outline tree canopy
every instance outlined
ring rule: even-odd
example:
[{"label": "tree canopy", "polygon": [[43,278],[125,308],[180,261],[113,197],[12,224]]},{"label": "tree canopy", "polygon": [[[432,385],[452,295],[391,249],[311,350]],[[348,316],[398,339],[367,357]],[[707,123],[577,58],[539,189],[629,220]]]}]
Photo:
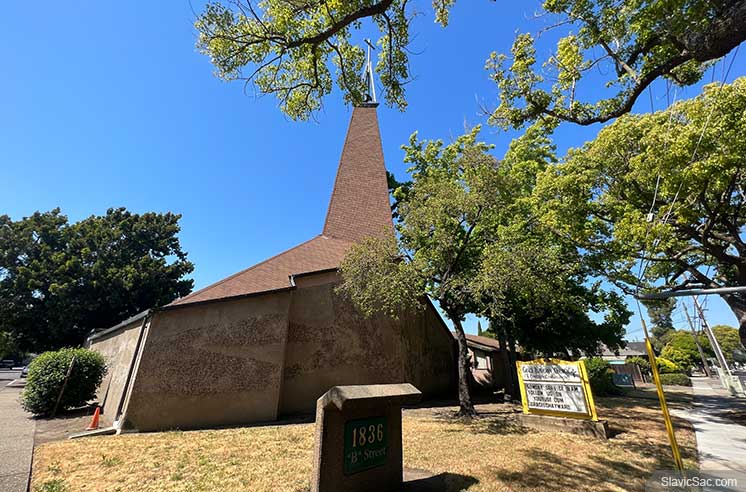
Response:
[{"label": "tree canopy", "polygon": [[[740,362],[743,362],[743,348],[740,341],[739,334],[737,329],[727,325],[716,325],[711,328],[714,335],[720,345],[723,355],[728,363],[732,363],[740,359]],[[714,357],[714,352],[708,338],[703,335],[698,339],[704,350],[712,357]]]},{"label": "tree canopy", "polygon": [[183,278],[194,269],[181,248],[178,238],[180,215],[151,213],[136,214],[121,208],[109,209],[105,215],[89,217],[77,223],[69,223],[68,218],[56,209],[14,221],[7,216],[0,216],[0,331],[10,332],[23,350],[40,351],[81,344],[91,330],[109,327],[146,309],[165,304],[192,291],[192,280]]},{"label": "tree canopy", "polygon": [[[746,168],[743,164],[746,146],[743,136],[746,131],[746,77],[727,85],[714,84],[706,86],[702,95],[675,104],[667,110],[649,114],[623,116],[600,131],[596,139],[568,153],[561,163],[546,170],[539,178],[537,199],[542,209],[542,221],[559,235],[572,239],[587,255],[589,265],[630,294],[645,289],[700,287],[709,288],[746,285],[746,243],[743,236],[743,226],[746,221]],[[721,295],[739,319],[742,339],[746,338],[746,293]]]},{"label": "tree canopy", "polygon": [[[522,350],[543,355],[561,354],[577,356],[598,353],[601,343],[613,350],[622,346],[625,326],[630,316],[620,295],[603,289],[600,282],[590,279],[582,257],[574,246],[541,224],[533,198],[537,176],[556,163],[553,144],[547,135],[551,129],[535,124],[513,141],[498,167],[500,189],[495,192],[504,195],[501,206],[493,211],[486,226],[487,241],[482,254],[479,274],[474,280],[473,290],[480,301],[480,313],[491,319],[490,326],[499,339],[520,344]],[[591,313],[597,314],[600,321],[592,320]]]},{"label": "tree canopy", "polygon": [[[500,100],[490,119],[494,124],[519,127],[544,116],[584,124],[607,121],[629,111],[642,92],[660,77],[685,87],[699,81],[709,63],[726,55],[746,39],[746,0],[671,0],[665,1],[613,0],[544,0],[538,16],[550,19],[550,29],[562,30],[556,45],[544,60],[537,59],[535,39],[543,33],[517,33],[510,55],[494,51],[485,64],[497,86]],[[223,0],[210,2],[194,23],[199,33],[197,48],[211,58],[217,76],[227,80],[242,79],[262,94],[275,94],[283,112],[294,119],[306,119],[319,109],[336,84],[348,102],[362,102],[366,90],[362,71],[365,54],[357,37],[367,19],[379,33],[376,69],[388,104],[403,110],[406,106],[405,84],[411,80],[409,45],[417,3],[404,0],[372,0],[305,2],[286,0],[259,2],[252,0]],[[435,21],[446,27],[454,0],[433,0],[432,9]],[[585,81],[598,85],[605,84],[611,94],[596,101],[580,98]],[[600,83],[589,74],[605,70],[608,74]],[[485,47],[486,54],[495,47]]]},{"label": "tree canopy", "polygon": [[620,348],[629,314],[620,295],[602,289],[600,283],[589,278],[582,257],[572,245],[542,226],[533,197],[537,175],[554,161],[553,149],[545,128],[536,126],[511,144],[503,160],[499,161],[490,154],[491,147],[477,141],[478,127],[445,146],[442,141],[419,141],[415,134],[404,148],[413,180],[396,189],[398,238],[371,239],[353,248],[343,263],[340,291],[349,296],[366,315],[381,312],[394,317],[400,310],[414,308],[426,296],[435,299],[454,325],[460,348],[460,368],[463,382],[466,374],[466,342],[461,321],[468,312],[491,319],[490,330],[502,341],[518,341],[523,349],[544,354],[566,354],[597,353],[602,342],[612,348]]},{"label": "tree canopy", "polygon": [[485,239],[485,223],[499,205],[501,197],[496,161],[487,151],[491,147],[477,140],[478,127],[447,145],[440,141],[419,141],[416,134],[412,135],[409,145],[404,146],[406,162],[411,164],[412,184],[405,189],[397,188],[398,238],[370,239],[352,247],[341,266],[342,280],[338,290],[350,298],[365,315],[380,312],[396,317],[403,309],[411,309],[423,304],[425,295],[435,299],[454,325],[459,348],[458,361],[460,414],[470,416],[475,413],[468,386],[470,370],[466,340],[462,324],[465,315],[476,311],[476,301],[471,288],[471,281],[476,276]]},{"label": "tree canopy", "polygon": [[661,351],[660,356],[673,362],[686,371],[695,366],[701,366],[702,364],[698,349],[693,334],[686,331],[675,330],[670,333],[667,338],[667,342]]}]

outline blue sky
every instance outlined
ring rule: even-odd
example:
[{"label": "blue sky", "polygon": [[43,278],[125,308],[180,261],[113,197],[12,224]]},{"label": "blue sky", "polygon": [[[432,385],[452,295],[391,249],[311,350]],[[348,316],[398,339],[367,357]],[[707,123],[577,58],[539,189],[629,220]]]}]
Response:
[{"label": "blue sky", "polygon": [[[135,212],[170,211],[183,214],[181,243],[196,266],[194,287],[198,289],[311,237],[321,230],[350,112],[337,93],[328,98],[317,122],[295,123],[282,116],[273,97],[256,98],[243,92],[242,82],[227,83],[214,78],[209,60],[195,51],[194,11],[200,11],[200,1],[73,1],[47,3],[7,2],[0,17],[2,75],[0,79],[0,211],[15,219],[59,206],[74,221],[121,205]],[[416,2],[423,14],[414,21],[412,68],[415,79],[408,87],[409,108],[404,113],[381,105],[379,115],[387,167],[402,178],[404,169],[400,147],[416,129],[422,137],[448,139],[483,121],[478,103],[493,104],[496,92],[482,67],[491,50],[508,52],[516,31],[537,31],[549,20],[532,18],[537,2],[460,1],[453,10],[448,29],[434,25],[429,1]],[[555,135],[560,152],[593,138],[599,127],[583,128],[564,124]],[[711,323],[736,323],[723,301],[714,298],[709,301]],[[487,127],[482,137],[496,144],[498,155],[505,149],[512,135]],[[736,59],[729,79],[746,74],[746,52]],[[653,89],[654,108],[663,109],[666,91],[661,84]],[[639,319],[634,317],[628,331],[630,339],[640,338]],[[679,97],[696,96],[698,88],[688,88]],[[475,320],[469,319],[469,331],[475,331]],[[645,99],[642,110],[650,109],[650,101]]]}]

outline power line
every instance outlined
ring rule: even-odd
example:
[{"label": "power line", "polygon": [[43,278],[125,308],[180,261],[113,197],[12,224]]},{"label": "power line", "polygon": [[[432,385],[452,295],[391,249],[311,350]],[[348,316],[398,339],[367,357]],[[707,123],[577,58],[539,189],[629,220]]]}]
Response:
[{"label": "power line", "polygon": [[[715,109],[714,103],[710,102],[710,110],[700,133],[697,143],[690,159],[685,168],[686,169],[693,163],[705,133]],[[638,290],[650,261],[645,259],[645,246],[651,227],[647,226],[645,237],[641,251],[641,260],[637,285]],[[661,223],[666,224],[673,212],[674,207],[680,194],[684,182],[682,179],[667,211],[662,218]],[[730,62],[716,93],[715,98],[718,98],[726,82],[738,53],[739,45],[735,50]],[[658,181],[657,179],[656,189],[651,207],[651,211],[648,215],[648,224],[652,222],[651,217],[658,191]],[[654,250],[660,242],[660,238],[658,236],[653,243]],[[666,134],[666,149],[669,141],[670,126]],[[673,113],[669,106],[669,124]],[[725,66],[725,60],[723,60],[723,66]],[[713,66],[713,78],[715,68]],[[660,173],[657,177],[660,178]]]}]

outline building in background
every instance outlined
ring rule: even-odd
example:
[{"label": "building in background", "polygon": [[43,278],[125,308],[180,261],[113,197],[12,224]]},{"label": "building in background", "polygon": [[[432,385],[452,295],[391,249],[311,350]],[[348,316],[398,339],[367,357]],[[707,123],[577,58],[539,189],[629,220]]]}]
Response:
[{"label": "building in background", "polygon": [[471,364],[471,371],[473,378],[473,387],[477,393],[492,394],[501,390],[507,390],[509,373],[511,369],[506,350],[503,350],[498,341],[493,338],[478,335],[466,334],[467,342]]}]

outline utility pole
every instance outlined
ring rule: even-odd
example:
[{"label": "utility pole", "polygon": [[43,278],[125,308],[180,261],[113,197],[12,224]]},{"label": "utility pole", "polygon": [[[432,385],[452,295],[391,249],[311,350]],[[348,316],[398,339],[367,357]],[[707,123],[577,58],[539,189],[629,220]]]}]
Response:
[{"label": "utility pole", "polygon": [[705,318],[701,305],[700,305],[696,296],[693,296],[693,303],[697,311],[702,324],[703,330],[707,335],[722,371],[729,377],[731,373],[721,349],[719,343],[714,335]]},{"label": "utility pole", "polygon": [[710,378],[712,377],[709,367],[709,365],[698,339],[696,329],[695,331],[694,325],[688,313],[688,309],[686,305],[682,303],[682,305],[696,345],[703,364],[703,369],[707,377]]}]

